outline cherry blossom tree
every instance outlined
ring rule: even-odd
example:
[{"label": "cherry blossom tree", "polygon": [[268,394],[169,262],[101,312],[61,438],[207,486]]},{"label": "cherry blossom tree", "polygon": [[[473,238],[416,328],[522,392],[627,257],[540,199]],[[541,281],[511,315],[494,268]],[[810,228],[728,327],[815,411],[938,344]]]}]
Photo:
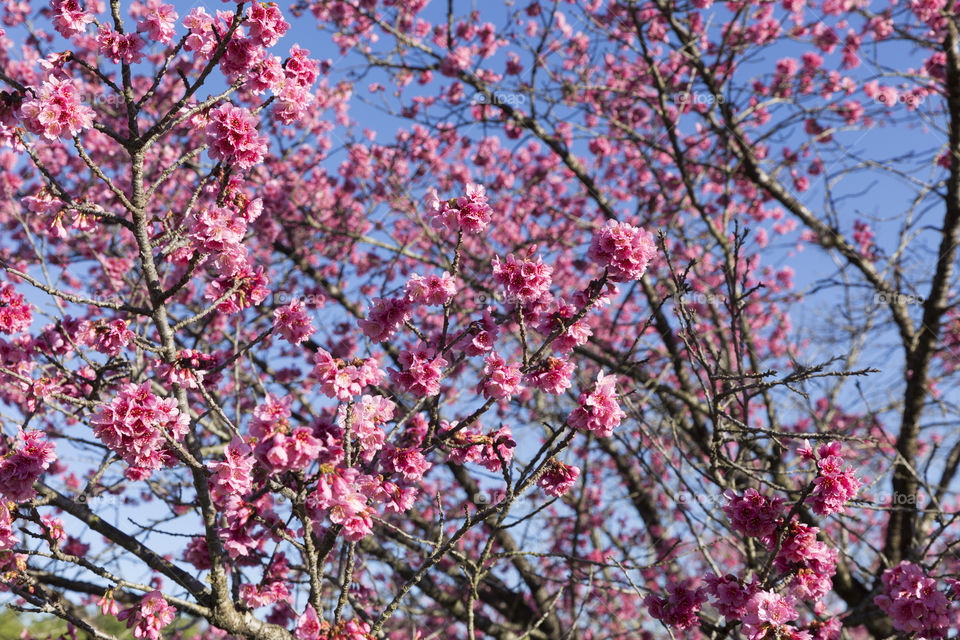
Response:
[{"label": "cherry blossom tree", "polygon": [[65,621],[65,634],[108,640],[117,620],[136,638],[298,640],[480,638],[545,640],[666,637],[776,639],[952,638],[960,626],[958,530],[960,319],[955,271],[960,230],[960,6],[945,0],[782,2],[579,0],[486,3],[362,0],[197,3],[3,0],[0,40],[0,226],[0,576],[8,607]]}]

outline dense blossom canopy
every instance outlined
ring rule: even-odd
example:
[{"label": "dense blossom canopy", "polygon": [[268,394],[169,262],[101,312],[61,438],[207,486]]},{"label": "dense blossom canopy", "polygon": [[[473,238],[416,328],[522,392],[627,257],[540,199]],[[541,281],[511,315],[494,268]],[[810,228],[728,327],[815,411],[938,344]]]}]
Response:
[{"label": "dense blossom canopy", "polygon": [[958,378],[960,374],[960,2],[871,0],[524,0],[517,2],[354,0],[194,3],[153,0],[0,0],[0,590],[16,611],[61,619],[63,637],[220,640],[637,639],[836,640],[956,638],[960,622]]}]

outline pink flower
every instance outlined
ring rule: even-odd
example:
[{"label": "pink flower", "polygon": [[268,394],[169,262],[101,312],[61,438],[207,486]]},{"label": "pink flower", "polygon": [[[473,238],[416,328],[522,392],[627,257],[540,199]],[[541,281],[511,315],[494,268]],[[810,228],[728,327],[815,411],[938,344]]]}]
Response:
[{"label": "pink flower", "polygon": [[134,335],[127,327],[127,323],[121,319],[116,319],[108,322],[101,320],[94,323],[85,320],[80,322],[75,339],[78,343],[89,346],[111,357],[117,356],[133,339]]},{"label": "pink flower", "polygon": [[585,392],[581,394],[578,400],[580,406],[571,413],[566,421],[574,428],[592,432],[599,437],[609,437],[625,416],[618,403],[616,397],[615,376],[605,376],[601,371],[597,377],[596,383],[589,393]]},{"label": "pink flower", "polygon": [[400,474],[407,482],[418,482],[422,481],[424,474],[431,468],[432,464],[426,460],[419,448],[413,447],[396,449],[391,447],[385,453],[385,467],[389,470]]},{"label": "pink flower", "polygon": [[457,198],[458,221],[461,229],[470,233],[479,233],[485,230],[492,218],[492,209],[487,203],[484,186],[472,183],[467,183],[465,189],[466,195]]},{"label": "pink flower", "polygon": [[777,527],[778,521],[782,513],[783,502],[781,498],[768,499],[760,494],[754,489],[747,489],[743,496],[738,496],[731,490],[727,490],[724,494],[728,501],[723,510],[731,522],[733,529],[749,537],[761,537],[771,535]]},{"label": "pink flower", "polygon": [[221,377],[219,373],[211,375],[207,373],[216,368],[218,364],[218,359],[215,355],[206,354],[190,349],[184,349],[178,353],[173,363],[157,362],[157,373],[160,378],[169,384],[177,384],[189,389],[197,389],[200,383],[214,383]]},{"label": "pink flower", "polygon": [[300,344],[316,331],[306,310],[304,303],[295,298],[290,304],[279,308],[274,311],[274,329],[279,335],[292,344]]},{"label": "pink flower", "polygon": [[[256,69],[251,71],[248,82],[248,86],[252,92],[258,95],[269,89],[275,91],[281,90],[284,85],[285,77],[283,72],[282,61],[279,56],[267,56],[257,65]],[[278,97],[278,101],[284,98]]]},{"label": "pink flower", "polygon": [[843,468],[844,459],[838,455],[840,451],[839,443],[832,442],[819,448],[818,452],[821,457],[817,463],[819,473],[814,482],[814,489],[807,499],[813,506],[813,511],[820,515],[827,515],[844,512],[844,504],[856,495],[862,483],[855,477],[853,467]]},{"label": "pink flower", "polygon": [[426,202],[432,226],[439,228],[459,229],[469,233],[480,233],[486,229],[492,217],[492,210],[488,204],[484,186],[472,183],[467,183],[465,189],[466,195],[455,199],[441,201],[438,196],[436,190],[430,188]]},{"label": "pink flower", "polygon": [[439,392],[443,369],[448,363],[442,356],[436,355],[428,347],[421,345],[412,351],[403,349],[399,354],[398,359],[402,369],[398,370],[392,368],[388,370],[390,378],[401,390],[412,394],[416,396],[427,397],[435,395]]},{"label": "pink flower", "polygon": [[176,610],[166,602],[160,590],[155,590],[144,596],[139,605],[118,613],[117,620],[127,620],[127,629],[133,628],[133,634],[135,638],[140,639],[159,640],[161,636],[161,630],[172,622],[176,614]]},{"label": "pink flower", "polygon": [[101,24],[98,31],[97,40],[99,53],[110,59],[114,63],[132,64],[141,62],[143,58],[142,49],[145,45],[143,39],[135,32],[124,34],[120,34],[105,24]]},{"label": "pink flower", "polygon": [[191,216],[189,226],[190,234],[202,251],[210,253],[224,252],[239,246],[246,231],[247,225],[243,217],[238,215],[231,208],[216,206],[208,207]]},{"label": "pink flower", "polygon": [[0,493],[7,501],[22,502],[32,499],[36,494],[33,485],[56,459],[55,445],[47,441],[44,433],[40,431],[24,431],[18,433],[17,445],[0,460]]},{"label": "pink flower", "polygon": [[190,31],[186,39],[184,49],[189,52],[195,52],[200,59],[208,60],[219,45],[214,32],[214,28],[221,37],[225,31],[221,25],[215,25],[213,17],[209,15],[203,7],[196,7],[190,11],[183,21],[183,25]]},{"label": "pink flower", "polygon": [[[361,458],[369,463],[375,453],[383,447],[385,440],[385,435],[381,425],[392,419],[396,405],[390,400],[382,396],[374,396],[364,395],[359,402],[349,407],[350,423],[352,434],[361,448]],[[345,431],[347,422],[348,405],[342,405],[338,410],[337,422]]]},{"label": "pink flower", "polygon": [[468,68],[471,62],[472,56],[470,48],[461,46],[456,48],[444,58],[440,66],[440,70],[443,75],[451,77],[456,77],[458,73]]},{"label": "pink flower", "polygon": [[7,505],[6,500],[0,500],[0,552],[6,551],[14,548],[20,541],[13,528],[13,518]]},{"label": "pink flower", "polygon": [[589,258],[596,262],[599,266],[607,268],[609,279],[615,282],[624,282],[630,280],[639,280],[643,275],[649,263],[656,254],[656,247],[653,234],[645,230],[625,223],[609,220],[601,229],[594,234],[588,253]]},{"label": "pink flower", "polygon": [[369,477],[361,478],[359,472],[352,467],[322,474],[315,491],[308,496],[306,505],[308,511],[319,527],[321,517],[325,512],[329,517],[330,521],[343,526],[344,536],[348,541],[357,541],[372,532],[372,508],[367,505],[367,496],[362,492],[362,487],[370,487]]},{"label": "pink flower", "polygon": [[551,283],[552,267],[544,263],[539,256],[535,260],[531,259],[536,247],[531,247],[526,258],[516,259],[513,254],[509,254],[506,261],[501,261],[499,256],[494,256],[492,264],[494,281],[504,288],[509,298],[523,305],[529,304],[537,301],[548,291]]},{"label": "pink flower", "polygon": [[253,305],[260,304],[270,293],[267,285],[269,281],[264,273],[263,266],[258,265],[255,269],[248,265],[244,264],[236,271],[226,276],[222,276],[208,284],[204,292],[204,298],[211,301],[220,300],[216,307],[218,311],[225,314],[233,314]]},{"label": "pink flower", "polygon": [[706,599],[703,587],[695,589],[691,588],[689,580],[679,584],[672,584],[667,587],[667,593],[665,597],[660,597],[650,593],[644,600],[644,604],[648,609],[652,617],[660,621],[665,625],[682,631],[698,624],[699,620],[696,614]]},{"label": "pink flower", "polygon": [[21,108],[21,113],[25,128],[50,140],[73,137],[92,125],[94,113],[91,108],[81,103],[81,98],[71,80],[58,78],[51,76],[43,83],[33,99],[24,102]]},{"label": "pink flower", "polygon": [[[786,623],[797,618],[798,614],[794,608],[792,600],[771,591],[758,591],[749,600],[746,605],[746,614],[742,617],[743,629],[750,640],[761,640],[768,637],[771,630],[782,630]],[[777,637],[774,633],[773,637]]]},{"label": "pink flower", "polygon": [[550,459],[547,464],[546,470],[537,482],[538,486],[547,494],[554,497],[558,497],[566,493],[576,482],[580,474],[580,469],[575,466],[565,464],[555,459]]},{"label": "pink flower", "polygon": [[228,495],[234,495],[242,497],[251,491],[253,485],[252,474],[255,462],[250,446],[236,436],[226,448],[224,454],[224,460],[207,462],[207,465],[213,474],[209,480],[215,501],[220,502],[220,497]]},{"label": "pink flower", "polygon": [[297,620],[297,624],[294,633],[294,637],[298,640],[320,640],[320,635],[322,630],[321,621],[312,605],[308,604],[305,611]]},{"label": "pink flower", "polygon": [[494,344],[499,334],[499,328],[489,309],[484,309],[482,319],[474,323],[460,335],[457,341],[457,347],[463,350],[467,356],[475,356],[484,354],[492,350]]},{"label": "pink flower", "polygon": [[177,460],[168,447],[164,434],[176,441],[182,440],[189,425],[188,417],[180,413],[175,398],[161,398],[153,394],[147,381],[139,385],[129,383],[123,386],[112,402],[102,405],[98,413],[91,418],[95,436],[124,459],[131,468],[128,472],[140,477],[148,477],[152,471],[159,469],[165,464],[173,465]]},{"label": "pink flower", "polygon": [[565,359],[548,357],[541,366],[527,375],[527,380],[534,387],[551,394],[562,394],[571,384],[571,378],[575,368],[573,363]]},{"label": "pink flower", "polygon": [[508,399],[517,393],[521,385],[520,364],[509,364],[495,351],[486,356],[482,379],[478,386],[478,392],[482,393],[485,398],[501,400]]},{"label": "pink flower", "polygon": [[257,120],[246,108],[238,107],[226,102],[218,108],[211,111],[205,131],[209,148],[208,152],[211,158],[234,164],[241,169],[249,169],[260,163],[268,149],[267,141],[256,130]]},{"label": "pink flower", "polygon": [[165,45],[170,44],[175,31],[175,26],[178,16],[173,5],[168,4],[150,3],[147,11],[139,21],[137,27],[137,32],[146,32],[149,39]]},{"label": "pink flower", "polygon": [[548,337],[556,329],[559,333],[550,345],[556,354],[567,354],[571,352],[577,347],[586,343],[592,333],[586,318],[581,318],[574,323],[569,320],[577,315],[580,308],[561,299],[557,303],[557,311],[552,314],[544,314],[536,329]]},{"label": "pink flower", "polygon": [[82,8],[78,0],[51,0],[52,20],[55,28],[63,37],[68,38],[86,32],[86,26],[95,20],[94,16]]},{"label": "pink flower", "polygon": [[410,317],[410,302],[405,298],[375,298],[366,319],[360,320],[359,325],[365,336],[374,342],[382,342],[393,336],[396,332]]},{"label": "pink flower", "polygon": [[264,56],[263,48],[252,37],[241,37],[236,33],[233,38],[227,43],[224,54],[220,61],[220,70],[227,79],[232,81],[245,74],[258,65]]},{"label": "pink flower", "polygon": [[247,20],[244,24],[250,31],[250,37],[259,42],[261,46],[269,48],[275,45],[291,26],[283,18],[282,13],[276,4],[254,1],[248,9]]},{"label": "pink flower", "polygon": [[32,322],[32,314],[31,305],[25,301],[24,296],[16,292],[12,284],[3,281],[0,285],[0,332],[7,334],[15,334],[27,330]]},{"label": "pink flower", "polygon": [[[836,572],[838,552],[816,538],[820,529],[794,521],[789,523],[773,565],[779,572],[792,576],[788,585],[790,594],[799,599],[816,601],[824,597],[832,588],[832,577]],[[772,550],[776,544],[772,534],[767,540],[767,548]]]},{"label": "pink flower", "polygon": [[115,599],[114,600],[113,590],[109,590],[95,603],[100,608],[102,615],[118,616],[119,612],[119,607]]},{"label": "pink flower", "polygon": [[454,277],[445,273],[441,275],[431,274],[425,277],[414,274],[407,283],[405,291],[406,299],[415,304],[432,305],[441,306],[445,304],[456,295],[457,291]]},{"label": "pink flower", "polygon": [[471,429],[460,430],[449,442],[450,450],[447,458],[450,463],[461,464],[471,462],[480,464],[490,471],[495,472],[501,470],[504,463],[510,462],[516,444],[509,427],[505,426],[488,434],[483,434]]},{"label": "pink flower", "polygon": [[306,88],[310,87],[316,80],[319,73],[319,63],[315,60],[308,58],[309,51],[294,44],[290,51],[290,55],[284,66],[284,71],[285,75],[290,82],[295,85]]},{"label": "pink flower", "polygon": [[756,581],[745,585],[733,575],[728,574],[722,577],[711,574],[705,577],[707,593],[715,600],[714,604],[717,609],[728,621],[740,619],[746,614],[747,604],[750,599],[758,589]]},{"label": "pink flower", "polygon": [[349,364],[338,358],[334,358],[331,354],[319,347],[313,359],[315,365],[312,374],[318,381],[322,393],[327,396],[345,402],[362,393],[365,387],[378,384],[383,378],[383,372],[374,358],[363,360],[355,360]]},{"label": "pink flower", "polygon": [[937,589],[936,580],[928,576],[920,567],[907,561],[903,561],[895,567],[885,570],[882,576],[883,593],[874,598],[875,604],[892,619],[894,628],[906,634],[914,634],[920,638],[939,638],[946,637],[953,625],[955,614],[951,612],[951,605],[945,594]]}]

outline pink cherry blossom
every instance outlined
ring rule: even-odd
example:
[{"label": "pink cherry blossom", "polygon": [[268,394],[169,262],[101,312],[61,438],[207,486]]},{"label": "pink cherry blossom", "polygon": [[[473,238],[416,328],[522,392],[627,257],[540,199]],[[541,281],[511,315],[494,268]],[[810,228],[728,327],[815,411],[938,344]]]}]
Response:
[{"label": "pink cherry blossom", "polygon": [[176,614],[176,609],[168,604],[159,590],[154,590],[143,597],[138,605],[120,612],[116,617],[120,620],[126,620],[128,629],[132,628],[134,638],[140,639],[159,640],[161,636],[161,630],[172,622]]},{"label": "pink cherry blossom", "polygon": [[604,375],[601,371],[597,376],[595,384],[590,391],[581,393],[578,400],[579,405],[570,415],[567,420],[568,424],[577,429],[593,432],[598,437],[609,437],[626,415],[621,409],[617,400],[616,383],[615,375]]},{"label": "pink cherry blossom", "polygon": [[0,332],[7,334],[15,334],[26,330],[30,327],[32,320],[31,304],[27,303],[23,295],[19,294],[10,282],[2,282],[0,286]]},{"label": "pink cherry blossom", "polygon": [[723,494],[729,502],[722,507],[724,512],[730,520],[732,527],[744,535],[752,537],[764,537],[772,534],[776,528],[783,509],[783,500],[779,497],[770,499],[762,495],[754,489],[747,489],[742,496],[738,496],[730,489]]},{"label": "pink cherry blossom", "polygon": [[624,282],[630,280],[639,280],[645,272],[648,264],[656,254],[656,247],[653,234],[643,229],[621,222],[608,221],[592,238],[588,256],[602,267],[607,268],[609,278],[615,282]]},{"label": "pink cherry blossom", "polygon": [[551,459],[547,464],[546,469],[537,482],[538,486],[547,494],[554,497],[558,497],[566,493],[576,482],[580,475],[580,469],[575,466],[566,464],[555,459]]},{"label": "pink cherry blossom", "polygon": [[43,135],[47,139],[67,138],[78,135],[81,131],[92,126],[94,113],[89,106],[82,104],[80,95],[71,80],[51,77],[44,82],[36,93],[36,97],[24,102],[21,108],[24,126],[31,132]]},{"label": "pink cherry blossom", "polygon": [[505,400],[516,394],[521,386],[521,365],[517,363],[509,364],[496,352],[491,352],[484,360],[483,377],[478,387],[478,391],[485,397],[500,400]]},{"label": "pink cherry blossom", "polygon": [[158,0],[148,1],[148,10],[138,22],[137,31],[146,33],[149,40],[159,42],[166,45],[171,43],[175,30],[175,26],[178,16],[173,5],[167,4],[161,4]]},{"label": "pink cherry blossom", "polygon": [[0,460],[0,494],[4,499],[16,502],[23,502],[37,496],[33,485],[56,459],[55,444],[47,441],[44,432],[32,430],[25,432],[21,430],[17,439],[16,446]]},{"label": "pink cherry blossom", "polygon": [[151,472],[159,469],[164,465],[173,465],[177,460],[168,445],[166,437],[178,442],[185,436],[189,422],[188,418],[179,412],[175,398],[160,398],[152,392],[148,381],[138,385],[130,383],[123,386],[111,402],[100,405],[98,413],[90,420],[94,427],[94,435],[121,457],[130,465],[130,473],[149,476]]},{"label": "pink cherry blossom", "polygon": [[703,588],[693,588],[688,581],[680,584],[668,584],[666,595],[662,596],[651,594],[644,599],[644,604],[649,610],[651,617],[661,621],[665,625],[681,631],[691,628],[698,623],[697,613],[702,605],[707,599]]},{"label": "pink cherry blossom", "polygon": [[248,169],[260,163],[268,148],[267,141],[257,131],[257,119],[245,108],[226,103],[210,112],[205,131],[209,148],[210,158],[234,164],[241,169]]},{"label": "pink cherry blossom", "polygon": [[449,363],[441,356],[434,354],[432,350],[422,345],[412,350],[402,350],[398,357],[402,369],[388,368],[389,378],[404,391],[417,396],[433,396],[439,392],[443,369]]},{"label": "pink cherry blossom", "polygon": [[94,16],[82,8],[78,0],[51,0],[51,8],[53,12],[53,22],[56,29],[63,37],[68,38],[86,32],[86,26],[94,21]]},{"label": "pink cherry blossom", "polygon": [[945,594],[937,589],[936,581],[925,573],[922,568],[908,561],[904,561],[895,567],[885,570],[882,576],[883,592],[874,598],[875,604],[893,620],[894,628],[906,634],[915,634],[919,637],[928,638],[941,638],[947,636],[957,619],[957,613]]},{"label": "pink cherry blossom", "polygon": [[544,263],[539,255],[533,260],[533,253],[536,247],[531,247],[527,257],[522,257],[518,260],[513,254],[508,255],[506,261],[501,261],[498,255],[493,257],[493,278],[496,283],[504,288],[509,300],[525,305],[538,301],[549,289],[551,282],[552,267]]},{"label": "pink cherry blossom", "polygon": [[279,308],[274,311],[274,328],[279,335],[292,344],[300,344],[316,332],[311,320],[302,301],[294,299],[291,303]]}]

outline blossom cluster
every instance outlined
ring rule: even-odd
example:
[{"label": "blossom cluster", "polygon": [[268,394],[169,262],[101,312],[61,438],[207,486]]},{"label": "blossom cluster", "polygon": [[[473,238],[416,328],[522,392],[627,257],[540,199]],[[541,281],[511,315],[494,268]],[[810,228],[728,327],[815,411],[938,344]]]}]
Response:
[{"label": "blossom cluster", "polygon": [[316,331],[302,301],[298,299],[294,299],[287,305],[280,307],[274,311],[274,329],[279,335],[292,344],[300,344],[312,335]]},{"label": "blossom cluster", "polygon": [[7,453],[0,461],[0,498],[15,502],[23,502],[31,499],[37,494],[32,485],[50,466],[56,459],[54,442],[47,442],[44,432],[33,430],[25,432],[21,430],[17,439],[17,446]]},{"label": "blossom cluster", "polygon": [[129,466],[124,474],[131,479],[145,479],[164,465],[171,466],[176,463],[176,457],[166,440],[181,441],[186,434],[189,423],[188,417],[181,413],[174,398],[162,398],[152,393],[149,381],[139,385],[128,383],[122,386],[119,392],[112,402],[101,405],[98,413],[91,418],[95,436],[121,457]]},{"label": "blossom cluster", "polygon": [[321,619],[312,605],[307,605],[303,614],[298,617],[294,635],[297,640],[373,640],[369,623],[357,620],[343,620],[332,626],[325,620]]},{"label": "blossom cluster", "polygon": [[656,254],[656,247],[652,233],[624,222],[608,221],[592,238],[588,256],[598,264],[607,269],[608,277],[615,282],[623,282],[642,278],[649,263]]},{"label": "blossom cluster", "polygon": [[253,417],[250,423],[250,435],[257,440],[254,455],[269,473],[281,473],[285,471],[304,470],[315,460],[322,448],[322,443],[314,434],[312,429],[304,426],[293,427],[290,423],[292,398],[288,395],[281,398],[268,394],[264,402],[253,411]]},{"label": "blossom cluster", "polygon": [[467,183],[465,189],[465,195],[451,200],[440,200],[436,191],[432,189],[428,192],[427,205],[432,225],[439,228],[447,228],[458,229],[474,234],[483,232],[489,224],[493,213],[490,206],[483,186],[473,183]]},{"label": "blossom cluster", "polygon": [[419,397],[430,397],[438,394],[443,373],[443,368],[448,365],[448,361],[425,345],[420,345],[411,350],[407,349],[400,351],[397,359],[402,369],[389,368],[388,371],[391,381],[403,391]]},{"label": "blossom cluster", "polygon": [[127,628],[133,630],[134,637],[138,639],[159,640],[161,636],[161,630],[172,622],[176,614],[176,609],[168,604],[159,590],[154,590],[144,596],[138,605],[122,611],[117,616],[117,620],[126,620]]},{"label": "blossom cluster", "polygon": [[[841,445],[837,442],[830,442],[819,447],[817,451],[817,460],[818,474],[814,481],[814,488],[807,500],[812,504],[813,511],[820,515],[828,515],[843,512],[845,503],[854,497],[858,491],[861,483],[854,475],[854,471],[851,466],[843,467],[844,460],[841,456]],[[804,449],[808,456],[812,457],[808,449]]]},{"label": "blossom cluster", "polygon": [[580,475],[580,469],[575,466],[566,464],[555,459],[549,459],[544,472],[539,478],[537,483],[540,488],[547,494],[554,497],[558,497],[566,493],[576,482]]},{"label": "blossom cluster", "polygon": [[375,358],[354,361],[349,363],[339,358],[334,358],[332,354],[324,349],[319,348],[313,358],[314,366],[311,377],[317,380],[320,392],[328,397],[346,401],[361,394],[365,387],[378,384],[382,381],[384,374]]},{"label": "blossom cluster", "polygon": [[643,600],[653,618],[659,620],[664,624],[682,631],[695,626],[698,622],[697,612],[706,600],[706,591],[702,588],[693,588],[688,582],[668,584],[666,596],[649,595]]},{"label": "blossom cluster", "polygon": [[540,256],[532,258],[536,249],[533,245],[528,251],[528,255],[518,260],[513,254],[509,254],[504,262],[498,256],[494,256],[492,263],[494,282],[503,287],[509,300],[514,300],[521,305],[526,305],[536,302],[547,293],[551,285],[552,267],[544,263]]},{"label": "blossom cluster", "polygon": [[936,580],[928,576],[921,567],[904,560],[898,566],[885,570],[882,576],[883,592],[874,598],[875,604],[891,618],[895,629],[906,634],[914,634],[919,638],[944,638],[960,621],[955,606],[948,600],[945,594],[937,589]]},{"label": "blossom cluster", "polygon": [[32,321],[32,313],[31,306],[25,300],[24,296],[16,292],[12,284],[4,281],[0,286],[0,332],[7,334],[16,334],[28,329]]},{"label": "blossom cluster", "polygon": [[572,411],[567,420],[568,424],[577,429],[591,432],[602,438],[610,436],[626,415],[621,408],[617,400],[616,383],[616,377],[612,375],[604,375],[601,371],[597,376],[595,384],[590,391],[581,393],[578,400],[578,407]]},{"label": "blossom cluster", "polygon": [[752,488],[746,490],[741,497],[731,490],[727,490],[724,495],[729,502],[722,509],[729,519],[733,529],[749,537],[762,537],[771,535],[779,524],[779,520],[782,514],[784,502],[782,498],[767,498]]},{"label": "blossom cluster", "polygon": [[[448,444],[450,450],[446,460],[457,464],[476,463],[491,471],[498,471],[511,460],[516,443],[511,430],[508,426],[503,426],[484,435],[478,428],[470,427],[460,429],[449,439]],[[455,425],[442,425],[441,429],[445,431],[455,428]]]},{"label": "blossom cluster", "polygon": [[267,140],[257,132],[257,120],[248,109],[225,103],[209,113],[206,132],[210,158],[234,164],[241,169],[249,169],[261,162],[268,149]]},{"label": "blossom cluster", "polygon": [[89,106],[82,103],[80,93],[70,79],[60,78],[50,76],[34,93],[35,97],[22,103],[21,115],[25,129],[51,140],[76,136],[83,130],[92,127],[94,112]]}]

